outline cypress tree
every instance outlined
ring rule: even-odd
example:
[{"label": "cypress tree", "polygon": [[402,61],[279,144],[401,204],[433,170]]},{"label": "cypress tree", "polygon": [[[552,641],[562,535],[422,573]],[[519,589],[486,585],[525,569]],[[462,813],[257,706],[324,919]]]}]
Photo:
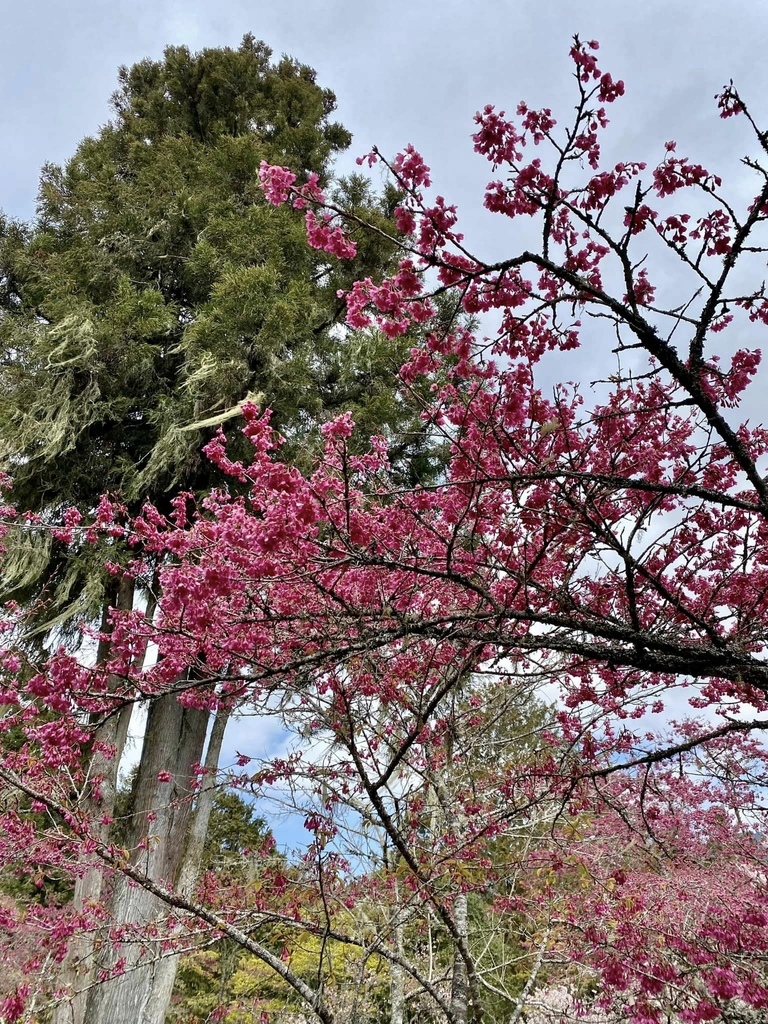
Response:
[{"label": "cypress tree", "polygon": [[[112,98],[113,118],[94,138],[85,138],[66,167],[45,166],[41,179],[37,219],[29,226],[0,219],[0,342],[3,352],[0,452],[13,469],[15,502],[21,507],[54,516],[70,503],[87,508],[106,490],[134,505],[147,498],[160,504],[178,488],[207,489],[212,473],[200,453],[207,432],[191,425],[221,421],[247,396],[260,396],[274,408],[274,425],[289,437],[288,457],[300,457],[317,425],[338,409],[353,408],[364,427],[391,428],[417,438],[414,416],[392,397],[392,372],[399,354],[391,342],[371,334],[350,340],[338,325],[344,309],[336,292],[357,277],[380,272],[390,255],[385,241],[367,233],[355,262],[340,264],[306,246],[301,215],[268,206],[261,195],[257,173],[261,160],[290,165],[299,175],[314,171],[326,187],[333,156],[350,144],[350,135],[332,118],[334,94],[317,86],[313,70],[287,58],[273,64],[266,45],[247,35],[238,49],[211,49],[193,55],[184,47],[167,48],[163,61],[146,60],[119,73],[120,87]],[[344,203],[384,216],[395,197],[374,200],[361,179],[351,179],[340,189]],[[69,578],[54,603],[80,590]]]}]

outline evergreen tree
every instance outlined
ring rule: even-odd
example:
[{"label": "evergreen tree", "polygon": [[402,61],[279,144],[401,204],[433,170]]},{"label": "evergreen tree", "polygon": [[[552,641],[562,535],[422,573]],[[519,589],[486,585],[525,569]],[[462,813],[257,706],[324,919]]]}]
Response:
[{"label": "evergreen tree", "polygon": [[[38,516],[39,527],[14,532],[1,590],[31,607],[39,638],[86,617],[108,625],[107,608],[132,606],[133,588],[119,587],[103,572],[104,550],[85,545],[77,556],[53,539],[50,530],[74,506],[88,512],[106,490],[135,510],[148,498],[162,509],[179,489],[206,491],[217,479],[200,450],[214,428],[233,419],[249,396],[272,406],[275,426],[285,435],[287,458],[308,460],[317,429],[335,410],[352,408],[364,433],[381,429],[398,439],[406,473],[421,474],[430,460],[416,411],[395,396],[392,377],[408,339],[397,345],[377,333],[348,334],[338,291],[359,277],[382,275],[395,250],[384,234],[365,232],[355,261],[342,263],[306,246],[302,214],[265,203],[257,175],[262,161],[290,165],[301,178],[313,172],[327,189],[333,156],[349,145],[351,135],[332,118],[336,98],[316,84],[313,69],[285,57],[273,63],[269,48],[248,34],[237,49],[166,48],[163,59],[121,69],[110,122],[80,145],[67,165],[43,169],[35,222],[27,225],[0,218],[0,456],[13,477],[15,505]],[[134,796],[137,813],[129,845],[139,846],[150,815],[166,834],[151,869],[160,878],[179,876],[189,821],[191,766],[201,760],[209,715],[166,698],[151,707]],[[396,193],[373,197],[363,179],[353,178],[336,186],[339,202],[387,228]],[[99,800],[106,814],[114,797],[116,765],[96,756],[93,775],[106,777]],[[129,725],[127,714],[110,720],[98,737],[120,753]],[[102,1004],[99,992],[87,1018],[96,1022],[129,1017],[136,1007]],[[75,899],[93,899],[101,891],[99,878],[79,879]],[[120,921],[133,895],[116,893],[113,911]],[[174,774],[173,794],[157,784],[160,770]],[[129,984],[134,995],[142,988],[134,971]],[[75,952],[85,962],[88,948]]]},{"label": "evergreen tree", "polygon": [[[178,488],[206,490],[213,478],[200,450],[213,426],[228,419],[247,396],[259,397],[275,409],[274,425],[288,437],[288,457],[301,457],[314,428],[335,410],[354,408],[362,427],[418,433],[418,420],[392,397],[392,375],[399,353],[379,334],[348,337],[339,324],[344,308],[336,292],[357,277],[381,271],[391,253],[385,239],[366,233],[357,259],[348,266],[306,246],[301,215],[265,204],[257,175],[262,160],[290,165],[302,175],[312,172],[327,186],[332,156],[348,146],[351,136],[331,118],[335,96],[317,85],[313,70],[286,58],[273,65],[268,47],[246,35],[240,47],[191,53],[184,47],[167,48],[163,61],[146,60],[119,73],[120,87],[112,99],[114,117],[95,137],[85,139],[65,167],[46,166],[41,179],[37,219],[30,225],[0,221],[0,343],[2,351],[0,438],[3,460],[13,467],[15,503],[53,519],[70,503],[88,509],[105,489],[134,505],[148,498],[158,503]],[[395,196],[375,201],[361,179],[352,179],[339,188],[341,202],[383,219]],[[31,569],[28,549],[19,560],[16,598],[39,579],[51,552],[39,549]],[[84,594],[69,564],[57,578],[56,607]],[[89,611],[98,606],[98,589],[91,583]],[[92,566],[77,566],[87,577]]]}]

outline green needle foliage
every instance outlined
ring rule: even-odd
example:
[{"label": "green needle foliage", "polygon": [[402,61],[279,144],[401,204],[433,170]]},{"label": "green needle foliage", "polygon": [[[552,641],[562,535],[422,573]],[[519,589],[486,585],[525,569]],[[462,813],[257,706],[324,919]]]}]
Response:
[{"label": "green needle foliage", "polygon": [[[342,264],[306,245],[302,214],[266,204],[258,184],[260,161],[290,165],[301,178],[312,171],[329,187],[333,157],[350,144],[350,134],[332,118],[335,96],[316,84],[314,70],[286,57],[273,63],[269,48],[248,34],[239,46],[192,53],[185,47],[169,47],[161,61],[146,60],[120,71],[109,124],[80,144],[68,164],[43,168],[35,222],[24,225],[0,216],[0,460],[14,478],[14,502],[53,524],[71,504],[86,512],[106,490],[136,508],[148,498],[162,507],[178,489],[205,490],[218,481],[199,450],[220,422],[235,428],[239,404],[249,396],[274,408],[273,424],[287,437],[286,458],[309,462],[320,424],[338,411],[351,409],[359,421],[361,436],[375,429],[391,435],[407,476],[422,476],[433,468],[417,409],[395,395],[395,372],[408,339],[394,343],[374,333],[352,335],[343,325],[344,306],[337,293],[360,276],[380,277],[394,256],[387,239],[367,232],[356,260]],[[4,595],[24,602],[43,597],[43,623],[63,622],[73,613],[96,615],[106,595],[96,569],[104,551],[75,558],[44,537],[17,530],[6,573]],[[396,194],[375,197],[363,179],[354,177],[335,186],[339,201],[390,229]]]}]

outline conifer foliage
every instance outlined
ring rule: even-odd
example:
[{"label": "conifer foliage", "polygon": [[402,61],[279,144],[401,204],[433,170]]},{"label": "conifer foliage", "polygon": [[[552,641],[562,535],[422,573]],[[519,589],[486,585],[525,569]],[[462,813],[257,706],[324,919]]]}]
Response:
[{"label": "conifer foliage", "polygon": [[[93,508],[106,490],[137,508],[148,498],[162,504],[179,487],[204,490],[212,483],[210,467],[199,451],[215,425],[235,416],[243,399],[261,396],[275,409],[276,423],[292,439],[294,456],[300,457],[318,426],[335,410],[357,407],[362,425],[407,429],[405,410],[391,398],[391,374],[398,360],[372,336],[344,345],[343,306],[336,293],[359,276],[380,275],[393,249],[383,236],[367,236],[350,266],[306,246],[301,217],[265,203],[258,176],[261,161],[285,164],[328,185],[333,157],[349,145],[350,134],[333,119],[334,94],[316,84],[313,70],[286,57],[273,64],[269,48],[247,35],[238,49],[210,49],[195,55],[184,47],[168,47],[162,61],[148,60],[121,70],[110,121],[95,137],[85,139],[65,167],[46,166],[41,177],[37,217],[32,224],[0,222],[2,389],[0,436],[4,461],[12,467],[17,506],[59,521],[68,507]],[[363,180],[352,178],[337,188],[341,203],[381,221],[394,199],[376,200]],[[19,552],[19,597],[39,578],[50,552],[43,546],[34,565],[31,551]],[[46,604],[65,607],[81,590],[66,572]],[[99,609],[93,583],[85,607]],[[401,436],[405,452],[412,439]]]}]

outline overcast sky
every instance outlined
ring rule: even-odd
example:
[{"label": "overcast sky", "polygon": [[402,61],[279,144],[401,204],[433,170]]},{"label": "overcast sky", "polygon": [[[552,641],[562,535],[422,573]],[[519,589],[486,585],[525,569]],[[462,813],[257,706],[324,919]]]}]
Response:
[{"label": "overcast sky", "polygon": [[654,156],[667,138],[677,138],[686,149],[737,157],[732,147],[738,132],[716,120],[712,96],[731,76],[758,107],[768,96],[768,65],[764,58],[768,5],[760,0],[647,0],[643,2],[575,0],[386,0],[249,0],[45,0],[0,0],[0,104],[4,158],[0,172],[0,209],[25,219],[33,213],[38,173],[44,161],[65,161],[83,136],[94,132],[109,118],[108,99],[116,85],[116,67],[150,56],[158,58],[167,44],[188,44],[192,49],[237,44],[246,31],[267,42],[278,55],[284,52],[316,67],[320,82],[337,92],[339,117],[355,134],[354,154],[365,152],[374,142],[389,153],[412,141],[434,167],[438,189],[463,208],[477,201],[476,187],[488,176],[484,163],[471,152],[472,114],[487,102],[509,107],[523,99],[561,111],[570,103],[569,39],[574,32],[602,41],[604,66],[627,82],[628,97],[614,113],[616,147],[626,156]]},{"label": "overcast sky", "polygon": [[[610,151],[616,158],[658,160],[667,139],[678,139],[680,149],[716,170],[733,171],[748,145],[741,122],[718,120],[713,96],[731,77],[763,123],[768,123],[768,63],[764,58],[768,27],[768,3],[762,0],[647,0],[643,2],[578,0],[374,0],[249,0],[0,0],[0,104],[4,158],[0,167],[0,209],[24,220],[33,215],[39,170],[44,161],[66,161],[82,137],[94,133],[109,117],[108,98],[115,88],[117,67],[148,57],[159,58],[167,44],[186,44],[192,49],[237,44],[246,32],[317,69],[319,83],[337,92],[339,119],[355,134],[351,153],[342,170],[374,144],[390,154],[412,141],[432,166],[436,189],[459,206],[461,224],[480,254],[493,259],[507,247],[506,226],[482,212],[482,186],[489,178],[489,166],[471,151],[472,114],[487,103],[512,110],[521,98],[564,115],[573,105],[571,69],[567,54],[573,33],[602,41],[601,66],[626,81],[627,97],[613,107]],[[237,727],[231,745],[253,748],[254,722]],[[278,737],[265,722],[263,742],[271,747]]]}]

